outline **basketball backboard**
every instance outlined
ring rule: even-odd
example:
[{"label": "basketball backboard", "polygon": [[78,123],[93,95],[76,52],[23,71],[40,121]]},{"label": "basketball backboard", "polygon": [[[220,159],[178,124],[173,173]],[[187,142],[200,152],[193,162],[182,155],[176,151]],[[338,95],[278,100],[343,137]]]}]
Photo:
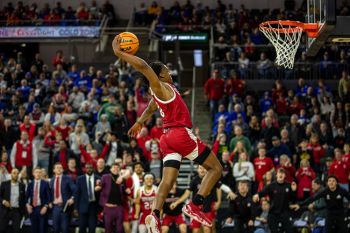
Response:
[{"label": "basketball backboard", "polygon": [[344,3],[349,1],[335,0],[307,0],[307,13],[305,23],[318,23],[319,27],[319,31],[317,37],[313,38],[308,38],[306,48],[306,52],[308,56],[315,56],[323,45],[329,43],[335,43],[339,42],[343,43],[350,42],[350,16],[341,16],[339,11]]}]

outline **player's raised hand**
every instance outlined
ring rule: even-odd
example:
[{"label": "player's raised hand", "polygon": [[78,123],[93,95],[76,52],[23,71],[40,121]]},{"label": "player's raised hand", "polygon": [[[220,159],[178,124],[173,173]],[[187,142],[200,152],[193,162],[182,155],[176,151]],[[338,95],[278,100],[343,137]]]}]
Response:
[{"label": "player's raised hand", "polygon": [[129,129],[128,134],[131,137],[136,137],[139,132],[140,132],[142,128],[142,124],[139,122],[137,122]]},{"label": "player's raised hand", "polygon": [[117,57],[119,54],[119,52],[121,52],[120,46],[121,38],[119,35],[119,33],[114,39],[112,43],[112,47],[115,54]]}]

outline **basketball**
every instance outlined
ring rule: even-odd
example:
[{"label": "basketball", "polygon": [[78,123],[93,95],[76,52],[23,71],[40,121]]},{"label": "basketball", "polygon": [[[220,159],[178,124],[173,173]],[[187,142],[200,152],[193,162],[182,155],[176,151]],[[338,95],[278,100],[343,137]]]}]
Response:
[{"label": "basketball", "polygon": [[136,35],[130,32],[124,32],[119,34],[120,38],[121,36],[121,41],[120,46],[121,50],[125,52],[133,55],[134,54],[138,51],[139,47],[139,41]]}]

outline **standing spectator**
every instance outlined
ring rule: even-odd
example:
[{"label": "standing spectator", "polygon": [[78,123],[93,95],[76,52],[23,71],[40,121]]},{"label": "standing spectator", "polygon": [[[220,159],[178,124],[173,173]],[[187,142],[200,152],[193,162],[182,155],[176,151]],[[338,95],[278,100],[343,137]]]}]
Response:
[{"label": "standing spectator", "polygon": [[81,165],[79,162],[79,167],[77,167],[77,160],[74,158],[69,158],[67,164],[67,170],[64,171],[64,174],[68,176],[72,179],[75,184],[77,179],[80,175],[82,175],[83,174],[80,168],[80,164]]},{"label": "standing spectator", "polygon": [[53,157],[54,163],[60,163],[62,166],[64,170],[68,169],[68,159],[75,156],[74,155],[73,153],[69,148],[68,150],[67,145],[65,141],[64,140],[60,140],[59,143],[59,149],[54,155],[54,159]]},{"label": "standing spectator", "polygon": [[86,233],[86,228],[89,229],[88,233],[95,233],[96,229],[97,222],[98,208],[99,192],[101,189],[101,181],[99,176],[94,175],[93,171],[94,171],[92,164],[86,162],[85,168],[86,174],[78,177],[77,182],[77,187],[75,199],[75,207],[79,215],[79,233]]},{"label": "standing spectator", "polygon": [[157,117],[155,126],[152,127],[150,131],[150,135],[152,139],[156,139],[160,140],[161,135],[162,137],[163,131],[163,121],[161,117]]},{"label": "standing spectator", "polygon": [[19,181],[19,170],[15,168],[11,170],[11,180],[3,182],[0,187],[0,199],[1,203],[0,214],[0,232],[6,232],[9,225],[10,219],[12,222],[13,233],[19,233],[21,229],[20,228],[22,218],[25,213],[25,185]]},{"label": "standing spectator", "polygon": [[258,151],[258,157],[254,159],[255,176],[255,180],[258,184],[259,183],[263,182],[263,178],[268,171],[274,172],[274,166],[272,161],[271,158],[267,157],[266,156],[266,149],[264,148],[259,148]]},{"label": "standing spectator", "polygon": [[337,148],[334,151],[334,158],[333,162],[332,162],[328,172],[328,175],[333,175],[337,178],[339,186],[346,190],[349,190],[348,181],[349,183],[348,178],[350,174],[350,169],[347,165],[346,162],[343,161],[343,153],[341,149]]},{"label": "standing spectator", "polygon": [[36,53],[35,56],[34,60],[32,61],[32,65],[35,65],[39,73],[41,73],[43,65],[44,65],[43,61],[40,56],[40,53]]},{"label": "standing spectator", "polygon": [[118,136],[116,132],[112,132],[107,135],[107,142],[105,143],[109,143],[109,150],[106,156],[106,165],[109,167],[113,166],[112,165],[118,157],[120,158],[122,157],[123,149],[121,142],[118,137]]},{"label": "standing spectator", "polygon": [[219,76],[219,72],[218,70],[214,70],[212,74],[212,77],[207,80],[204,87],[205,91],[206,96],[207,95],[209,101],[211,116],[213,120],[215,115],[218,110],[219,103],[222,99],[224,94],[224,90],[225,82]]},{"label": "standing spectator", "polygon": [[112,233],[115,228],[117,233],[122,233],[123,229],[123,208],[122,204],[124,193],[124,189],[122,184],[123,182],[123,177],[120,173],[120,165],[117,163],[113,163],[111,167],[110,174],[106,174],[102,176],[101,185],[101,191],[99,203],[103,210],[104,215],[105,233]]},{"label": "standing spectator", "polygon": [[41,168],[45,168],[47,170],[49,169],[50,155],[50,148],[46,146],[44,142],[45,132],[43,128],[39,128],[38,133],[38,135],[34,138],[33,143],[33,145],[36,149],[38,157],[38,164]]},{"label": "standing spectator", "polygon": [[260,78],[266,79],[267,78],[272,78],[268,76],[270,76],[272,72],[273,63],[269,60],[264,52],[263,51],[260,55],[260,60],[258,60],[257,65],[258,72],[260,76]]},{"label": "standing spectator", "polygon": [[52,60],[52,65],[55,67],[57,67],[58,64],[62,64],[60,65],[64,64],[64,62],[63,51],[61,50],[57,50],[56,53],[55,57]]},{"label": "standing spectator", "polygon": [[12,149],[10,159],[11,157],[11,164],[13,168],[16,167],[20,169],[24,168],[22,167],[27,167],[28,174],[31,174],[32,168],[37,166],[38,162],[38,159],[36,147],[34,147],[32,142],[30,140],[29,142],[28,133],[24,131],[21,134],[21,139],[14,143]]},{"label": "standing spectator", "polygon": [[6,149],[9,155],[14,144],[19,137],[19,134],[17,130],[12,125],[12,121],[10,118],[6,118],[4,122],[4,126],[2,130],[0,130],[0,143],[3,148],[3,145]]},{"label": "standing spectator", "polygon": [[327,179],[327,187],[323,190],[319,192],[314,196],[307,199],[299,204],[293,205],[290,207],[297,210],[302,206],[310,204],[313,202],[322,198],[325,198],[326,202],[326,212],[327,210],[325,225],[325,232],[329,233],[330,232],[344,233],[348,232],[347,225],[345,221],[346,219],[345,215],[344,200],[345,197],[350,202],[350,197],[349,193],[338,185],[337,177],[330,175]]},{"label": "standing spectator", "polygon": [[312,189],[312,182],[316,177],[316,175],[314,171],[310,166],[310,164],[308,160],[302,160],[300,163],[300,167],[296,172],[295,176],[297,180],[298,183],[297,196],[299,200],[303,200],[309,197],[310,197]]},{"label": "standing spectator", "polygon": [[295,183],[290,184],[285,181],[286,175],[284,168],[277,171],[277,180],[269,185],[264,187],[262,191],[257,194],[253,195],[253,201],[256,202],[261,198],[268,195],[271,202],[271,208],[269,212],[268,219],[268,223],[270,227],[272,233],[276,233],[279,232],[278,228],[282,228],[285,232],[290,233],[295,232],[292,224],[290,220],[291,214],[289,208],[290,202],[295,200],[296,192],[297,187]]},{"label": "standing spectator", "polygon": [[48,230],[48,211],[50,200],[50,194],[51,196],[49,184],[44,180],[42,178],[41,168],[37,167],[33,169],[33,175],[34,179],[28,186],[26,193],[26,205],[27,211],[30,216],[31,223],[32,233],[46,233]]},{"label": "standing spectator", "polygon": [[340,98],[344,101],[348,101],[349,100],[350,92],[350,77],[346,71],[343,71],[342,74],[342,76],[339,82],[338,87],[338,94]]},{"label": "standing spectator", "polygon": [[30,118],[29,115],[26,115],[24,118],[23,124],[22,122],[19,127],[21,133],[22,132],[27,132],[29,139],[29,141],[33,141],[34,138],[36,133],[36,125],[30,122]]},{"label": "standing spectator", "polygon": [[74,203],[74,196],[76,191],[76,187],[72,179],[68,176],[63,174],[63,166],[59,163],[54,164],[54,177],[50,180],[52,206],[53,210],[52,209],[53,229],[54,233],[69,233],[70,220],[71,216],[71,207]]},{"label": "standing spectator", "polygon": [[79,160],[80,158],[80,150],[78,142],[79,139],[81,143],[81,144],[85,146],[90,143],[89,137],[85,131],[84,126],[82,122],[77,122],[74,132],[72,132],[69,136],[69,140],[70,148]]},{"label": "standing spectator", "polygon": [[226,223],[232,223],[234,220],[235,232],[252,232],[254,226],[255,208],[252,198],[251,194],[249,194],[249,182],[245,181],[239,181],[238,186],[238,193],[234,200],[230,200],[229,212],[229,216],[226,220]]}]

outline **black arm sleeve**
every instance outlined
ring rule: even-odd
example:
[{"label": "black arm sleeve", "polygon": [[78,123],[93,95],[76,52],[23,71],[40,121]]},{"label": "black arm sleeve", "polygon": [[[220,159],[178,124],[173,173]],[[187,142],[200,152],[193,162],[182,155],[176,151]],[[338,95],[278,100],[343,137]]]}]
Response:
[{"label": "black arm sleeve", "polygon": [[298,204],[301,206],[305,206],[310,204],[316,200],[317,200],[325,196],[328,191],[329,190],[325,189],[323,190],[314,196],[310,197],[303,201]]}]

